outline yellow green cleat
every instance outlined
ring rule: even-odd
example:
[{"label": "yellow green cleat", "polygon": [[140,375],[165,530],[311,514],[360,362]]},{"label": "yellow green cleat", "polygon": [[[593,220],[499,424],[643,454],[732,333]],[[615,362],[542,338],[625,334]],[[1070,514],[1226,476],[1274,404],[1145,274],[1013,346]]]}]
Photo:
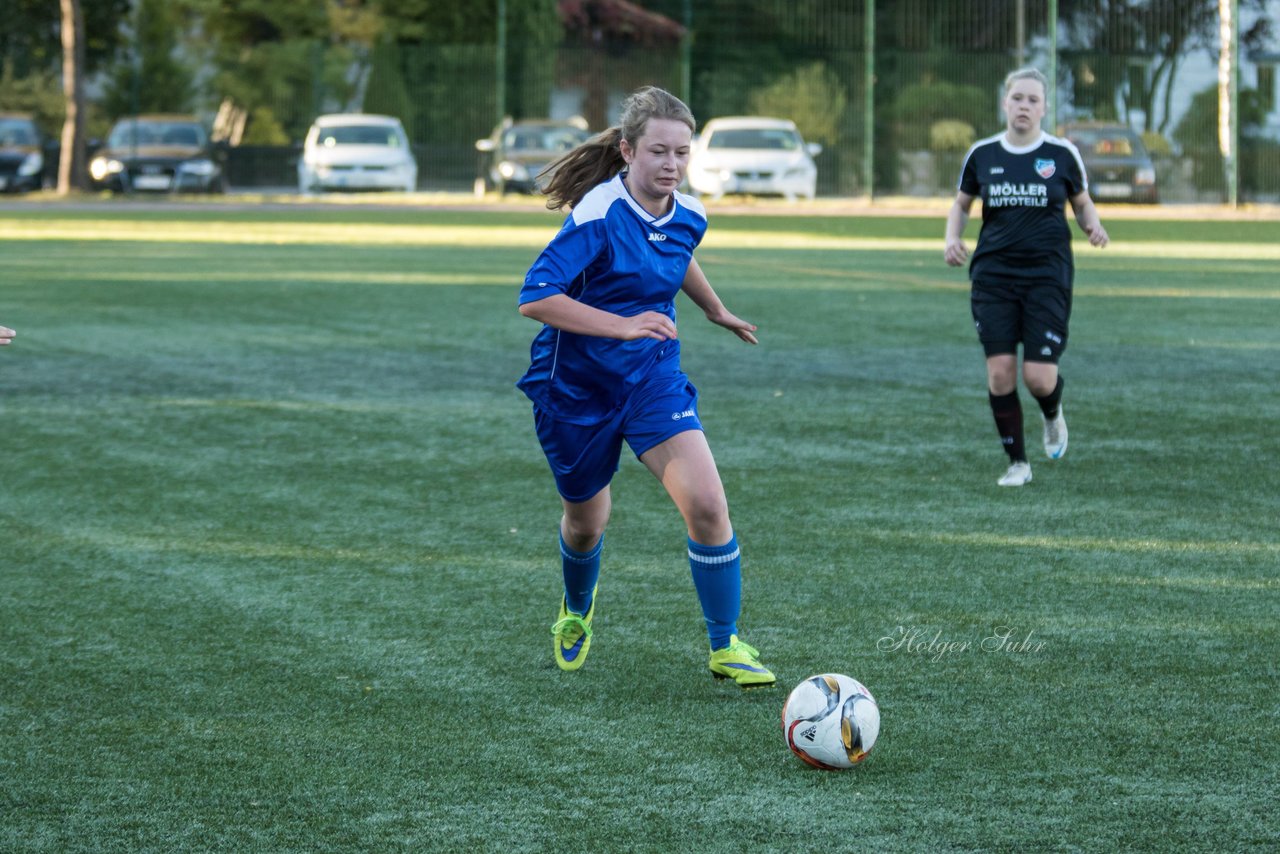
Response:
[{"label": "yellow green cleat", "polygon": [[709,667],[715,679],[733,679],[741,688],[748,689],[772,686],[776,680],[774,674],[760,663],[758,651],[733,635],[728,646],[710,653]]},{"label": "yellow green cleat", "polygon": [[570,671],[580,668],[584,662],[590,647],[592,632],[591,624],[595,609],[595,591],[593,590],[591,607],[586,615],[582,616],[568,610],[566,601],[563,597],[558,617],[551,629],[554,646],[554,658],[561,670]]}]

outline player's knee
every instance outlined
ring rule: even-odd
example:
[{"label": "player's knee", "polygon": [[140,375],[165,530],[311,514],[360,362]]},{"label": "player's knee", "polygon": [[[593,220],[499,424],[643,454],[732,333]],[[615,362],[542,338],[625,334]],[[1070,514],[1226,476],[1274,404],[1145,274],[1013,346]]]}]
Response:
[{"label": "player's knee", "polygon": [[1036,397],[1045,397],[1053,393],[1056,383],[1051,383],[1035,380],[1027,379],[1026,382],[1027,389]]},{"label": "player's knee", "polygon": [[604,533],[609,517],[608,506],[601,508],[596,508],[591,512],[566,513],[562,522],[562,535],[566,544],[575,551],[586,552],[593,548]]},{"label": "player's knee", "polygon": [[1058,376],[1056,365],[1046,364],[1042,367],[1038,366],[1024,365],[1023,379],[1028,390],[1037,397],[1044,397],[1053,393],[1057,384]]},{"label": "player's knee", "polygon": [[991,393],[998,396],[1006,395],[1011,393],[1016,390],[1017,380],[1017,375],[1015,371],[996,371],[988,373],[988,386]]},{"label": "player's knee", "polygon": [[562,530],[563,537],[567,546],[577,552],[588,552],[597,544],[604,532],[604,525],[574,525],[566,523]]},{"label": "player's knee", "polygon": [[1015,390],[1017,382],[1017,365],[1016,360],[1012,355],[990,355],[986,364],[989,390],[995,395],[1006,395]]},{"label": "player's knee", "polygon": [[724,536],[724,532],[731,530],[728,512],[727,502],[722,494],[708,494],[700,496],[689,502],[685,509],[685,520],[691,536],[695,541],[709,545],[719,545],[714,540]]}]

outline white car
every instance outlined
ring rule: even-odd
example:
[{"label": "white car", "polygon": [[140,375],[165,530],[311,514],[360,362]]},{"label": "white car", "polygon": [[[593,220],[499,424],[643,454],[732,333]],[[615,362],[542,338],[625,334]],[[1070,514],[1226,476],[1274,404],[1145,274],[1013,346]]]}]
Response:
[{"label": "white car", "polygon": [[810,200],[815,197],[817,169],[813,159],[822,149],[817,143],[806,144],[791,120],[757,117],[724,117],[710,120],[693,143],[687,175],[688,184],[695,194],[719,198],[726,194],[781,195],[793,202],[799,196]]},{"label": "white car", "polygon": [[407,134],[398,118],[367,114],[331,114],[319,116],[312,125],[305,139],[303,154],[298,163],[298,190],[303,193],[331,190],[396,190],[413,193],[417,186],[417,165],[411,151]]}]

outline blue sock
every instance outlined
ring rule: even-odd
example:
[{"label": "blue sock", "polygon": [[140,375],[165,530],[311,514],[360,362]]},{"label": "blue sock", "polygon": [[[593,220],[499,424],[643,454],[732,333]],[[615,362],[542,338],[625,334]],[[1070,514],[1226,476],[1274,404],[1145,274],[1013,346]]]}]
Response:
[{"label": "blue sock", "polygon": [[562,560],[562,569],[567,609],[584,617],[589,611],[592,603],[593,592],[598,581],[603,540],[603,535],[591,551],[583,553],[575,551],[566,544],[561,536],[559,541]]},{"label": "blue sock", "polygon": [[731,636],[737,633],[736,621],[740,613],[741,599],[741,575],[740,552],[736,536],[732,536],[729,542],[720,546],[705,546],[689,539],[688,550],[692,575],[707,626],[711,649],[715,650],[729,646]]}]

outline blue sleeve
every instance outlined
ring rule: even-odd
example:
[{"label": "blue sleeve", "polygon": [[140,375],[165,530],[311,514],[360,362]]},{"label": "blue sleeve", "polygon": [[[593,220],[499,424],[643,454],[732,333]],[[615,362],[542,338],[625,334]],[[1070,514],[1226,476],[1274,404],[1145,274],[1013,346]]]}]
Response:
[{"label": "blue sleeve", "polygon": [[567,292],[580,276],[607,248],[605,223],[604,219],[593,219],[578,225],[571,214],[562,228],[542,252],[527,273],[519,295],[518,304],[524,304]]}]

